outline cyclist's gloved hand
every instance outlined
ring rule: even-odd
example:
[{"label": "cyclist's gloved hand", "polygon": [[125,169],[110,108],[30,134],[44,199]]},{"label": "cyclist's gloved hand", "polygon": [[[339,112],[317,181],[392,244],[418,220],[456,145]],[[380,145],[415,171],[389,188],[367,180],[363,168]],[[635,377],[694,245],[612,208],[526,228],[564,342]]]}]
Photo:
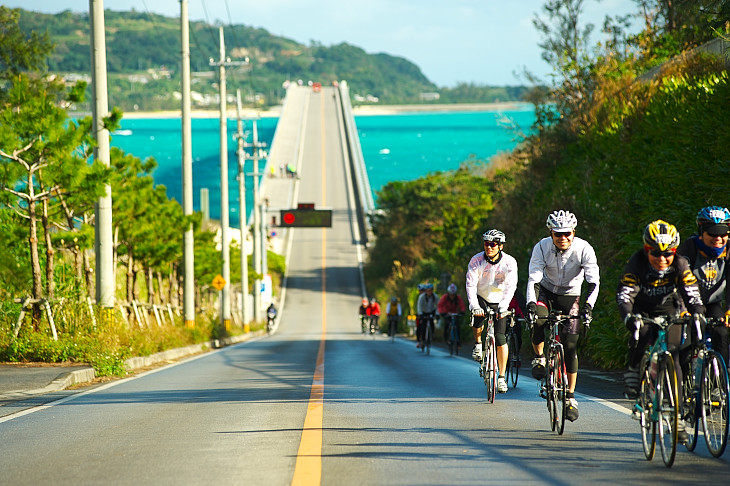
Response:
[{"label": "cyclist's gloved hand", "polygon": [[533,323],[536,321],[537,317],[537,307],[535,302],[529,302],[527,305],[527,317],[529,322]]},{"label": "cyclist's gloved hand", "polygon": [[627,314],[624,319],[625,327],[631,334],[630,338],[634,344],[638,341],[639,334],[639,330],[642,324],[641,316],[632,314]]},{"label": "cyclist's gloved hand", "polygon": [[473,316],[484,316],[485,314],[483,309],[481,308],[475,308],[471,310]]},{"label": "cyclist's gloved hand", "polygon": [[589,326],[592,321],[592,307],[589,303],[585,303],[581,312],[581,316],[585,326]]}]

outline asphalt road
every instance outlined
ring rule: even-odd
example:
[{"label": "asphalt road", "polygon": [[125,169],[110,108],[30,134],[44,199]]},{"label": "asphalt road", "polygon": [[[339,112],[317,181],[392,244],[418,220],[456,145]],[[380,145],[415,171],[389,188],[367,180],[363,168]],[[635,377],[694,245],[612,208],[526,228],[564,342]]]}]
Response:
[{"label": "asphalt road", "polygon": [[131,378],[62,394],[57,401],[0,418],[0,483],[16,485],[109,484],[320,484],[425,485],[456,484],[728,484],[730,453],[718,460],[710,457],[701,438],[695,454],[680,450],[672,470],[664,467],[659,457],[650,462],[644,459],[636,422],[630,419],[625,399],[605,400],[587,393],[615,398],[615,383],[596,377],[579,381],[580,419],[567,425],[564,436],[550,431],[545,402],[537,396],[536,382],[524,373],[516,387],[489,404],[475,363],[465,357],[451,357],[437,348],[428,356],[416,350],[413,341],[361,334],[356,313],[361,294],[355,233],[349,219],[348,189],[337,131],[336,107],[330,88],[311,94],[298,200],[335,210],[332,229],[298,229],[293,232],[286,302],[277,334],[223,349]]}]

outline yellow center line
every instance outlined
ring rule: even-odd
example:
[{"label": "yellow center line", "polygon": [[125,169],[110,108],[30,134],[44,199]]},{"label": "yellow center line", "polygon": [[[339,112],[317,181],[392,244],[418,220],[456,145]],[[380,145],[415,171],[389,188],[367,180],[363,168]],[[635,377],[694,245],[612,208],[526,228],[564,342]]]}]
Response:
[{"label": "yellow center line", "polygon": [[[307,485],[321,485],[322,467],[323,402],[324,382],[324,364],[326,333],[326,235],[325,228],[322,228],[321,262],[322,324],[320,341],[307,411],[305,418],[292,481],[292,486]],[[324,111],[324,96],[320,96],[321,100],[321,175],[322,206],[324,206],[326,201],[325,132]]]}]

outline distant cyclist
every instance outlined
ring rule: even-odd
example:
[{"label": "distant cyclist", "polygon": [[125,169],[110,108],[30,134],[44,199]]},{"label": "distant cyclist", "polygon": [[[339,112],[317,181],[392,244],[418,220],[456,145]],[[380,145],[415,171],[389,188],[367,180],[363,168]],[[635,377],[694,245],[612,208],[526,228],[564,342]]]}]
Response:
[{"label": "distant cyclist", "polygon": [[434,316],[437,311],[438,297],[434,292],[434,287],[432,283],[424,284],[424,292],[418,297],[417,306],[417,313],[419,317],[419,321],[417,331],[417,338],[419,343],[418,347],[424,346],[425,336],[425,326],[427,323],[430,327],[432,337],[433,336],[434,328]]},{"label": "distant cyclist", "polygon": [[[532,376],[540,380],[545,374],[544,342],[545,338],[545,319],[535,320],[538,313],[538,303],[546,304],[548,310],[557,310],[566,315],[580,315],[587,324],[591,321],[593,307],[598,297],[599,285],[599,269],[594,249],[587,241],[575,236],[575,230],[578,222],[576,216],[569,211],[559,210],[550,214],[545,222],[550,235],[542,239],[534,246],[529,264],[526,294],[528,317],[534,324],[532,331],[532,341],[535,357],[532,363]],[[577,380],[578,365],[577,346],[580,328],[580,319],[574,317],[561,331],[561,341],[564,347],[566,371],[568,376],[568,385],[566,418],[571,421],[575,421],[579,414],[574,393]],[[581,288],[584,281],[588,284],[586,301],[580,309]]]},{"label": "distant cyclist", "polygon": [[363,298],[361,305],[359,308],[358,314],[361,321],[361,325],[362,333],[366,332],[367,325],[366,325],[368,313],[369,301],[367,298]]},{"label": "distant cyclist", "polygon": [[[620,279],[616,297],[620,315],[629,333],[629,367],[625,377],[625,393],[628,398],[635,398],[639,391],[639,365],[645,351],[656,336],[655,326],[645,325],[635,316],[640,315],[647,317],[669,316],[673,317],[685,311],[695,314],[703,315],[705,311],[696,279],[685,258],[676,258],[675,253],[680,241],[679,233],[674,226],[662,220],[656,220],[646,226],[643,235],[643,248],[632,255],[628,261]],[[674,358],[679,394],[677,403],[683,403],[682,382],[683,378],[678,352],[682,339],[682,326],[676,325],[669,328],[667,336],[669,350]],[[682,420],[678,427],[679,442],[686,443],[687,437]],[[639,334],[638,341],[634,341],[634,333],[638,328]]]},{"label": "distant cyclist", "polygon": [[[450,283],[447,289],[447,293],[442,296],[439,301],[437,306],[437,310],[439,314],[449,320],[449,314],[464,314],[466,310],[466,306],[463,300],[457,293],[458,288],[455,283]],[[449,325],[444,325],[444,341],[449,342]],[[456,325],[459,326],[459,319],[456,319]],[[460,342],[457,342],[457,350],[460,346]]]},{"label": "distant cyclist", "polygon": [[721,354],[726,363],[728,363],[730,340],[728,336],[728,315],[730,315],[730,286],[727,281],[730,277],[728,253],[728,232],[730,228],[730,211],[726,208],[715,206],[710,206],[701,209],[698,213],[696,220],[698,228],[698,233],[683,241],[677,249],[676,254],[688,260],[691,270],[698,281],[701,299],[706,308],[706,317],[711,317],[725,321],[725,327],[717,326],[711,330],[712,347]]},{"label": "distant cyclist", "polygon": [[480,360],[482,352],[482,345],[481,341],[485,317],[485,310],[489,307],[498,315],[494,326],[495,340],[497,348],[497,359],[499,370],[497,389],[498,393],[505,393],[508,389],[504,374],[509,352],[506,337],[507,318],[503,318],[499,315],[507,311],[516,289],[518,277],[517,262],[513,257],[502,251],[506,240],[505,233],[496,229],[491,229],[482,235],[484,249],[472,257],[469,262],[466,273],[466,291],[469,307],[474,317],[473,322],[473,330],[475,345],[472,356],[476,361]]},{"label": "distant cyclist", "polygon": [[[388,328],[390,333],[390,322],[393,320],[400,322],[402,314],[402,310],[400,302],[396,296],[392,296],[390,300],[386,305],[386,315],[389,322],[389,326]],[[396,328],[397,330],[397,323]]]}]

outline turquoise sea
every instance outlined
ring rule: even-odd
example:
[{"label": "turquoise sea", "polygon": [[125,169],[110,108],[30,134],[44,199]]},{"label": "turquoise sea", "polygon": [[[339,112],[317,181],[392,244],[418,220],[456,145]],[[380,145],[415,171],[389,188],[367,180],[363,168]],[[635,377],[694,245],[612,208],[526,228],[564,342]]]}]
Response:
[{"label": "turquoise sea", "polygon": [[[487,160],[495,154],[512,149],[516,144],[518,132],[527,132],[534,119],[532,106],[525,104],[508,111],[404,113],[400,114],[355,116],[357,126],[371,187],[374,193],[392,180],[412,180],[431,172],[458,168],[464,160]],[[153,157],[159,165],[153,174],[156,184],[166,185],[168,196],[182,201],[181,148],[181,120],[160,118],[122,119],[120,130],[112,135],[111,144],[142,159]],[[192,119],[192,135],[194,208],[200,210],[200,188],[209,188],[211,218],[218,219],[220,215],[220,198],[219,119]],[[229,171],[230,221],[232,226],[238,226],[238,162],[236,152],[237,143],[233,136],[237,129],[235,120],[228,120],[229,148]],[[278,118],[263,118],[258,121],[259,139],[270,145]],[[246,195],[250,198],[252,193],[252,177],[247,177]],[[245,121],[243,131],[251,131],[251,121]],[[252,161],[247,161],[245,171],[250,174]],[[246,208],[250,211],[253,203],[248,199]]]}]

